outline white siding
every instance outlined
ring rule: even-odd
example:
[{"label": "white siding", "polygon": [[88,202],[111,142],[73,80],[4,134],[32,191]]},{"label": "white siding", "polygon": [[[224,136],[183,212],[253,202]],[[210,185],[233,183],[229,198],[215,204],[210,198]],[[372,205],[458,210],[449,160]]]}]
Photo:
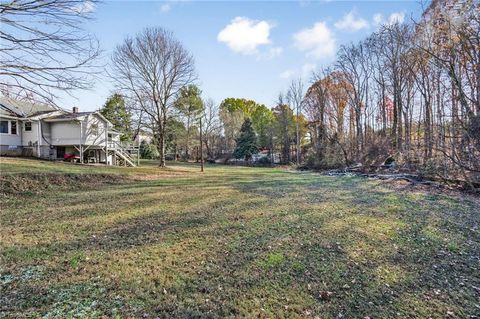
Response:
[{"label": "white siding", "polygon": [[[8,121],[8,133],[0,133],[0,145],[7,146],[15,146],[17,147],[22,145],[21,140],[21,122],[19,121],[14,120],[10,119],[0,118],[0,120],[4,121]],[[16,121],[17,123],[17,134],[11,134],[11,121]]]},{"label": "white siding", "polygon": [[96,115],[93,114],[88,116],[85,127],[86,145],[97,145],[104,146],[105,142],[107,127],[106,122]]},{"label": "white siding", "polygon": [[[50,132],[45,133],[50,136],[50,138],[52,145],[79,145],[77,144],[105,146],[106,129],[107,127],[105,122],[99,117],[95,115],[89,115],[81,122],[82,134],[80,134],[80,123],[76,121],[60,122],[50,122]],[[82,136],[82,140],[80,143],[80,136]]]},{"label": "white siding", "polygon": [[25,131],[25,121],[22,126],[22,128],[21,126],[23,137],[22,135],[22,140],[23,146],[30,146],[37,145],[38,139],[38,122],[32,120],[31,125],[31,131]]},{"label": "white siding", "polygon": [[50,127],[51,141],[52,145],[76,145],[80,144],[80,123],[72,121],[70,122],[51,122]]}]

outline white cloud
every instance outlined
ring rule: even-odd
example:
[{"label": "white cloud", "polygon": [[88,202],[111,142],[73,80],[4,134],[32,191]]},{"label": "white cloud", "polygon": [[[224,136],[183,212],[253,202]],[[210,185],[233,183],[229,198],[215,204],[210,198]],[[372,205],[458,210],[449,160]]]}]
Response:
[{"label": "white cloud", "polygon": [[274,25],[264,20],[260,21],[250,19],[246,17],[236,17],[224,28],[220,31],[217,37],[217,40],[226,44],[229,48],[235,52],[247,55],[259,54],[258,53],[257,47],[271,43],[269,38],[270,34],[270,30],[274,27]]},{"label": "white cloud", "polygon": [[311,56],[318,59],[323,58],[332,58],[335,54],[335,39],[331,31],[327,26],[325,22],[317,22],[311,28],[307,28],[300,31],[293,36],[294,44],[298,49],[303,51],[307,51],[307,55]]},{"label": "white cloud", "polygon": [[286,70],[280,74],[280,78],[284,79],[288,79],[292,77],[296,73],[295,70],[289,69],[287,70]]},{"label": "white cloud", "polygon": [[378,13],[373,16],[373,21],[374,25],[378,26],[382,24],[384,20],[383,15],[380,13]]},{"label": "white cloud", "polygon": [[356,17],[356,13],[354,11],[350,11],[350,12],[344,15],[342,19],[336,22],[335,25],[336,28],[341,30],[356,31],[363,29],[365,29],[369,27],[369,25],[368,21],[362,18],[358,17]]},{"label": "white cloud", "polygon": [[93,2],[89,0],[87,0],[80,3],[79,3],[75,5],[72,7],[71,8],[72,11],[79,14],[87,14],[95,11],[96,9],[96,4]]},{"label": "white cloud", "polygon": [[373,16],[373,21],[376,26],[385,25],[391,25],[397,23],[403,23],[405,18],[405,14],[402,12],[395,12],[391,14],[390,15],[387,20],[385,20],[382,14],[378,13]]},{"label": "white cloud", "polygon": [[165,13],[171,10],[171,5],[169,3],[165,3],[160,6],[160,11],[163,13]]},{"label": "white cloud", "polygon": [[392,13],[389,18],[389,24],[399,23],[403,23],[404,22],[405,14],[402,12],[395,12],[397,13]]}]

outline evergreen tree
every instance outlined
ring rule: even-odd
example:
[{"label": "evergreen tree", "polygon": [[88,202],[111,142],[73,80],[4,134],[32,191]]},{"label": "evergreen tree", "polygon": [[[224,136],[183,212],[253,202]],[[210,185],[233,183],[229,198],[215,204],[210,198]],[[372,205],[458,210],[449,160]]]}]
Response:
[{"label": "evergreen tree", "polygon": [[234,157],[238,159],[243,158],[248,161],[251,159],[252,155],[258,152],[257,144],[257,140],[255,132],[252,126],[252,122],[248,117],[242,125],[239,136],[236,140],[236,148],[233,154]]},{"label": "evergreen tree", "polygon": [[156,159],[159,157],[159,153],[157,147],[152,143],[148,143],[147,141],[143,140],[140,145],[140,155],[142,159]]},{"label": "evergreen tree", "polygon": [[234,147],[234,138],[238,133],[245,118],[250,118],[254,129],[257,135],[258,148],[269,148],[272,125],[274,118],[272,111],[267,107],[252,100],[241,98],[225,98],[220,105],[220,118],[224,126],[225,132],[225,136],[227,140],[227,147]]},{"label": "evergreen tree", "polygon": [[113,128],[121,133],[121,141],[127,141],[132,139],[131,124],[131,116],[126,109],[125,102],[123,98],[120,94],[116,93],[109,97],[102,108],[100,109],[100,113],[113,124]]}]

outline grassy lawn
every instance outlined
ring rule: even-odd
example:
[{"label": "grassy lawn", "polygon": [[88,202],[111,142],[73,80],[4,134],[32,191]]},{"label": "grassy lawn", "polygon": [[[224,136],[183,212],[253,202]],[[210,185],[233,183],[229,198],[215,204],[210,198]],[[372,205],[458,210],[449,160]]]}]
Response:
[{"label": "grassy lawn", "polygon": [[51,185],[33,192],[1,194],[0,231],[0,318],[169,318],[174,317],[347,318],[480,318],[480,205],[478,199],[465,195],[434,192],[380,181],[349,177],[333,177],[277,169],[207,166],[205,174],[199,174],[197,165],[173,164],[164,171],[147,162],[140,168],[96,167],[2,158],[1,163],[2,179],[15,178],[25,173],[42,174],[118,174],[123,177],[112,183],[100,183],[93,186]]}]

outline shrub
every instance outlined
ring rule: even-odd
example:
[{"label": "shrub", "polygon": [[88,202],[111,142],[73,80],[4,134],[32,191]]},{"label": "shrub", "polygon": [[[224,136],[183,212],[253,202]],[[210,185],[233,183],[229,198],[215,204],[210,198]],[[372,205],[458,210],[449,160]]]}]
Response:
[{"label": "shrub", "polygon": [[257,165],[264,166],[269,166],[271,165],[271,161],[270,157],[266,156],[265,156],[263,157],[262,157],[258,160],[256,162]]},{"label": "shrub", "polygon": [[140,155],[142,159],[156,159],[159,157],[159,153],[157,147],[152,143],[147,143],[146,141],[142,141],[140,145]]}]

